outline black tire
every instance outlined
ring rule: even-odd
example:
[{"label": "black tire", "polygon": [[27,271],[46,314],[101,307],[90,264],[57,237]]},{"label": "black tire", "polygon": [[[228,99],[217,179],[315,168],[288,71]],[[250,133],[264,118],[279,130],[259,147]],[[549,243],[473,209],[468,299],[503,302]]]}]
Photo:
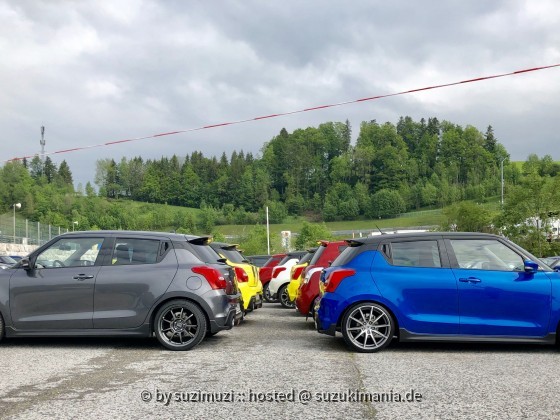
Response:
[{"label": "black tire", "polygon": [[284,284],[279,288],[278,293],[278,299],[283,307],[291,309],[295,307],[295,303],[294,301],[290,301],[287,289],[288,285],[289,284]]},{"label": "black tire", "polygon": [[316,313],[316,309],[315,309],[320,299],[320,296],[316,296],[313,300],[311,304],[310,313],[313,319],[315,319]]},{"label": "black tire", "polygon": [[245,312],[242,301],[239,301],[238,306],[239,304],[239,308],[241,315],[241,316],[236,322],[235,320],[234,326],[237,326],[243,323],[245,316]]},{"label": "black tire", "polygon": [[5,326],[3,318],[1,314],[0,315],[0,340],[1,342],[4,336],[5,330]]},{"label": "black tire", "polygon": [[272,298],[269,288],[269,283],[267,283],[263,285],[263,297],[266,302],[270,303],[274,303],[278,301]]},{"label": "black tire", "polygon": [[207,321],[201,309],[195,304],[186,300],[173,300],[163,305],[158,311],[154,319],[154,332],[159,342],[168,349],[178,351],[190,350],[200,343],[206,335],[207,329]]},{"label": "black tire", "polygon": [[389,345],[393,337],[395,328],[395,323],[389,311],[381,305],[371,302],[363,302],[351,306],[346,312],[342,320],[341,329],[345,342],[354,350],[359,352],[370,353],[379,351]]}]

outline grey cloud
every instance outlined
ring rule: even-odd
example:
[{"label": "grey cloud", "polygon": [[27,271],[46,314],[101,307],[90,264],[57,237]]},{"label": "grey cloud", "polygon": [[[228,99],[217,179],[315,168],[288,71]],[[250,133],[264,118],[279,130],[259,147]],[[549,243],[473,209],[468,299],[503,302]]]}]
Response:
[{"label": "grey cloud", "polygon": [[[89,2],[0,0],[0,51],[9,59],[0,61],[0,120],[2,143],[11,146],[1,154],[2,160],[39,151],[39,126],[47,126],[47,150],[57,150],[259,116],[420,87],[547,64],[560,63],[560,11],[552,1],[531,2],[527,0],[480,2],[450,1],[413,1],[387,2],[358,0],[350,2],[300,1],[265,2],[257,1],[190,2],[178,1],[107,1]],[[141,156],[152,158],[201,150],[206,154],[230,154],[233,149],[256,152],[284,126],[289,130],[328,122],[350,120],[356,136],[361,120],[397,121],[400,115],[410,115],[416,119],[433,116],[484,130],[490,124],[515,159],[523,159],[531,152],[554,155],[554,145],[558,140],[554,124],[560,104],[559,68],[533,74],[392,98],[258,122],[54,156],[57,163],[66,158],[78,182],[92,181],[96,158]]]}]

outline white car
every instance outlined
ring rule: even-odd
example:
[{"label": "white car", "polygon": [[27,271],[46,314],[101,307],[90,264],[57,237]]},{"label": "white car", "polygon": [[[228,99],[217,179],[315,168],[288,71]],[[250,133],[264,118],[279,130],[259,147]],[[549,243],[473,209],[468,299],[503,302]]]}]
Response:
[{"label": "white car", "polygon": [[272,271],[272,279],[268,284],[271,297],[275,300],[278,299],[284,307],[292,308],[295,307],[293,302],[290,301],[287,292],[287,287],[290,281],[291,268],[298,263],[302,256],[308,252],[302,251],[295,251],[287,254]]}]

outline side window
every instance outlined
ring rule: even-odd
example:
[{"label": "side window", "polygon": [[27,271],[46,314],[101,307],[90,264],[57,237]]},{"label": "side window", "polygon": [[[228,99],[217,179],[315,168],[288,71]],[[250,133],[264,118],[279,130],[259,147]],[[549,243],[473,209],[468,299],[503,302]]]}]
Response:
[{"label": "side window", "polygon": [[157,240],[140,239],[116,238],[112,256],[112,265],[126,265],[149,264],[153,264],[157,262],[158,257],[158,253],[160,249],[160,241]]},{"label": "side window", "polygon": [[430,241],[424,240],[426,241],[391,242],[391,252],[393,265],[411,267],[441,267],[441,263],[437,241]]},{"label": "side window", "polygon": [[68,267],[91,266],[95,264],[98,258],[103,242],[103,238],[74,238],[62,238],[38,255],[36,261],[38,268],[53,268]]},{"label": "side window", "polygon": [[387,260],[390,260],[391,258],[390,245],[387,243],[383,243],[380,248],[382,253],[383,253]]},{"label": "side window", "polygon": [[175,249],[176,255],[180,264],[200,264],[201,260],[195,256],[192,252],[188,250],[183,248]]},{"label": "side window", "polygon": [[523,271],[524,267],[524,262],[521,256],[498,240],[486,239],[460,240],[449,240],[460,268],[484,270],[503,271]]}]

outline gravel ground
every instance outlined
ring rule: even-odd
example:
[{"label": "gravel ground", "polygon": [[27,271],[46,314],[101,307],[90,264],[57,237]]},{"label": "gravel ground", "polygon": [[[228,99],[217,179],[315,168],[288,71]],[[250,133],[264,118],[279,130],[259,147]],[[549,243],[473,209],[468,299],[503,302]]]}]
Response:
[{"label": "gravel ground", "polygon": [[[169,352],[160,347],[155,339],[13,339],[0,343],[0,418],[28,419],[41,418],[190,418],[230,419],[235,418],[376,418],[383,419],[406,418],[497,418],[560,418],[560,352],[554,347],[514,345],[436,344],[394,344],[378,354],[357,354],[349,351],[340,336],[335,339],[315,332],[312,323],[277,304],[266,306],[249,315],[241,326],[207,339],[191,352]],[[203,397],[235,401],[192,402]],[[398,397],[417,400],[397,402]]]}]

